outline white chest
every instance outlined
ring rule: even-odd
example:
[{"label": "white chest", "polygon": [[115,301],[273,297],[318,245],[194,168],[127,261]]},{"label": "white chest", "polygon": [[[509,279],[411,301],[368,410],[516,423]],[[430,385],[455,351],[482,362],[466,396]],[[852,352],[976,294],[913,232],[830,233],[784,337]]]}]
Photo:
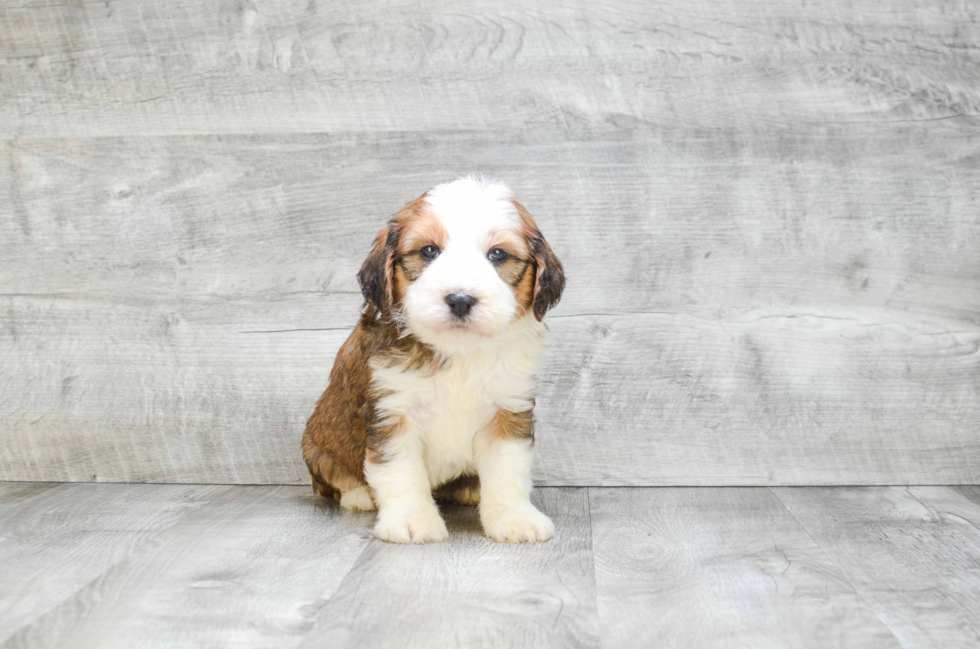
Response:
[{"label": "white chest", "polygon": [[374,384],[389,394],[378,401],[378,409],[385,413],[403,416],[406,423],[406,434],[414,437],[420,446],[432,486],[441,484],[463,473],[475,471],[474,440],[485,429],[496,412],[501,409],[522,413],[532,407],[535,388],[534,371],[541,344],[541,337],[524,335],[483,344],[465,352],[454,354],[444,367],[434,372],[396,367],[373,366]]}]

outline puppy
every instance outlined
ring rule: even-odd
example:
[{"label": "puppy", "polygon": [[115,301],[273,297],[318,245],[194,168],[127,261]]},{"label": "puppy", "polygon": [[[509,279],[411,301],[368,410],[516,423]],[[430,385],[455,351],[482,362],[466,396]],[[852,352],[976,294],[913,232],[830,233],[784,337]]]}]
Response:
[{"label": "puppy", "polygon": [[486,535],[499,542],[541,542],[553,537],[553,523],[530,502],[535,390],[534,370],[547,330],[541,319],[559,300],[565,283],[562,267],[533,220],[504,184],[478,177],[468,177],[434,187],[399,211],[375,238],[373,247],[357,276],[365,299],[360,320],[338,353],[328,384],[306,426],[301,446],[316,493],[337,499],[344,509],[378,511],[375,536],[393,543],[421,543],[441,541],[449,537],[435,498],[477,505]]}]

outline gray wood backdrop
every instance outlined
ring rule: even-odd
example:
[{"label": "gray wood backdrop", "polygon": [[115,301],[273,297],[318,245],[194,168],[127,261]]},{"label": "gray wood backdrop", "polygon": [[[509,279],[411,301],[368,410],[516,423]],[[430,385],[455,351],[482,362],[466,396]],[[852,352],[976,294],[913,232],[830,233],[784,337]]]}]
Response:
[{"label": "gray wood backdrop", "polygon": [[9,0],[0,6],[0,480],[304,483],[299,436],[361,302],[354,276],[375,231],[399,206],[432,185],[475,170],[509,182],[538,221],[569,272],[568,294],[549,319],[553,337],[541,375],[536,480],[549,485],[635,485],[971,483],[980,481],[980,5],[952,0],[701,2],[483,0],[478,2],[136,1]]}]

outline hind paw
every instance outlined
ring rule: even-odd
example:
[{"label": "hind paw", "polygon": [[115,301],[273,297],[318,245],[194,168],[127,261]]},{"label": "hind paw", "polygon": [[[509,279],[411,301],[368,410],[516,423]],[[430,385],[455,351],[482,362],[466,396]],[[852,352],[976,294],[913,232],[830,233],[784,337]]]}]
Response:
[{"label": "hind paw", "polygon": [[345,509],[355,511],[372,511],[376,509],[376,506],[368,488],[363,486],[341,493],[340,502],[340,506]]}]

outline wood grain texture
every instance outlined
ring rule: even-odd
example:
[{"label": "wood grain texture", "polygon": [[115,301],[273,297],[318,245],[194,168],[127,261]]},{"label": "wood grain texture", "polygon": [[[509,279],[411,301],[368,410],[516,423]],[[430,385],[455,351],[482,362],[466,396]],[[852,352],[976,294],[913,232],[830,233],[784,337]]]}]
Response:
[{"label": "wood grain texture", "polygon": [[60,487],[60,483],[22,482],[0,482],[0,519],[5,519],[12,516],[23,507],[41,498],[47,492]]},{"label": "wood grain texture", "polygon": [[298,437],[361,300],[353,276],[377,227],[403,203],[439,181],[476,169],[508,180],[542,226],[569,273],[569,289],[551,321],[555,342],[542,368],[536,477],[544,485],[977,483],[980,477],[980,192],[979,18],[967,2],[894,0],[874,7],[836,0],[815,5],[797,0],[699,5],[618,0],[610,3],[412,2],[358,3],[221,1],[88,3],[17,0],[0,9],[0,155],[0,479],[306,484]]},{"label": "wood grain texture", "polygon": [[449,129],[531,129],[539,127],[619,129],[639,126],[769,128],[842,122],[948,120],[973,129],[980,114],[980,25],[972,3],[959,0],[920,2],[893,0],[871,6],[845,1],[771,0],[750,5],[734,0],[715,0],[707,4],[629,0],[601,3],[578,0],[556,4],[506,1],[372,0],[368,2],[191,0],[177,4],[145,0],[123,3],[12,0],[0,9],[0,136],[359,131],[429,131]]},{"label": "wood grain texture", "polygon": [[188,485],[69,485],[0,483],[0,642],[79,592],[105,571],[148,544],[210,501],[223,487]]},{"label": "wood grain texture", "polygon": [[[3,647],[200,647],[205,646],[294,647],[312,627],[317,609],[330,598],[368,542],[373,515],[345,513],[300,487],[243,487],[225,488],[212,500],[146,545],[131,553],[99,577],[11,637]],[[81,512],[72,519],[78,524],[97,524]]]},{"label": "wood grain texture", "polygon": [[939,649],[976,647],[980,641],[980,537],[980,505],[947,487],[891,487],[887,488],[841,488],[818,490],[799,488],[777,488],[773,491],[826,552],[845,572],[857,591],[906,647],[926,647]]},{"label": "wood grain texture", "polygon": [[[980,506],[980,486],[975,485],[973,486],[966,486],[950,487],[954,492],[978,506]],[[964,514],[967,519],[976,524],[980,524],[980,510],[975,510],[971,507],[968,514]],[[957,502],[962,503],[958,498]]]},{"label": "wood grain texture", "polygon": [[976,605],[980,587],[980,487],[842,488],[777,489],[778,498],[766,488],[547,488],[535,490],[534,501],[556,521],[556,539],[536,546],[497,544],[482,537],[475,508],[445,507],[451,538],[431,546],[392,546],[369,538],[375,515],[344,512],[297,486],[36,485],[0,483],[0,644],[3,648],[260,647],[413,647],[417,646],[566,647],[853,647],[952,648],[976,645]]},{"label": "wood grain texture", "polygon": [[542,647],[595,647],[599,645],[588,499],[585,489],[546,489],[534,491],[533,500],[555,522],[556,534],[550,542],[532,545],[498,544],[483,536],[476,508],[450,505],[445,510],[450,542],[417,547],[390,545],[376,540],[362,555],[332,599],[317,613],[317,622],[300,647]]},{"label": "wood grain texture", "polygon": [[509,181],[539,222],[570,275],[565,299],[549,317],[553,342],[541,369],[536,476],[551,485],[975,483],[980,479],[980,260],[980,136],[929,125],[848,125],[718,138],[709,132],[677,134],[656,130],[587,134],[571,132],[305,135],[96,139],[21,139],[0,143],[0,340],[1,479],[306,484],[298,438],[361,300],[354,277],[376,228],[405,200],[473,165]]},{"label": "wood grain texture", "polygon": [[847,573],[833,563],[768,489],[674,489],[590,489],[600,625],[605,647],[818,647],[901,647],[893,635],[850,585]]}]

